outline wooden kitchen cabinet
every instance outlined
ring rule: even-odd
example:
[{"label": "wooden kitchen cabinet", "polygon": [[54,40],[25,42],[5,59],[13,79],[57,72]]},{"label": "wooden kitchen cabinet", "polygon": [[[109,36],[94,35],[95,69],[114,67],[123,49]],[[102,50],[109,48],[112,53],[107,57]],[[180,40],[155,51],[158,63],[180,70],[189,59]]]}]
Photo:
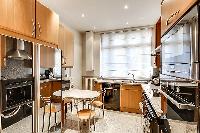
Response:
[{"label": "wooden kitchen cabinet", "polygon": [[161,4],[162,4],[161,7],[161,32],[162,36],[176,23],[178,19],[180,19],[183,14],[198,1],[196,0],[186,0],[188,1],[182,0],[163,0]]},{"label": "wooden kitchen cabinet", "polygon": [[55,49],[48,47],[44,46],[40,46],[40,66],[44,68],[54,68],[55,66]]},{"label": "wooden kitchen cabinet", "polygon": [[6,38],[4,36],[0,36],[0,60],[1,58],[0,64],[0,68],[4,68],[6,65],[5,61],[6,53]]},{"label": "wooden kitchen cabinet", "polygon": [[51,96],[51,86],[52,88],[51,82],[44,82],[46,83],[41,83],[40,86],[40,95],[44,97],[48,97]]},{"label": "wooden kitchen cabinet", "polygon": [[73,67],[74,63],[74,38],[73,33],[68,30],[64,25],[60,24],[59,29],[59,47],[62,51],[63,53],[63,57],[65,60],[66,64],[61,67],[67,67],[65,68],[70,67],[68,68],[72,67]]},{"label": "wooden kitchen cabinet", "polygon": [[64,46],[64,38],[65,30],[64,25],[60,24],[59,25],[59,35],[58,48],[62,50],[63,50]]},{"label": "wooden kitchen cabinet", "polygon": [[14,25],[16,32],[18,32],[24,35],[31,37],[35,37],[35,0],[13,0],[14,2]]},{"label": "wooden kitchen cabinet", "polygon": [[165,115],[167,112],[167,98],[163,95],[161,93],[161,109]]},{"label": "wooden kitchen cabinet", "polygon": [[14,0],[0,0],[0,19],[1,17],[0,22],[0,27],[4,29],[12,30],[13,32],[14,28]]},{"label": "wooden kitchen cabinet", "polygon": [[42,41],[43,41],[54,44],[58,45],[58,41],[59,25],[59,16],[55,13],[53,12],[48,8],[43,5],[39,2],[37,2],[36,7],[36,38]]},{"label": "wooden kitchen cabinet", "polygon": [[0,18],[1,18],[0,22],[0,26],[3,30],[4,29],[17,33],[30,37],[34,37],[34,33],[35,27],[34,29],[35,15],[35,0],[0,0]]},{"label": "wooden kitchen cabinet", "polygon": [[74,38],[73,33],[66,29],[65,32],[65,37],[64,52],[64,56],[66,59],[66,63],[65,67],[73,67],[74,63]]},{"label": "wooden kitchen cabinet", "polygon": [[52,90],[51,88],[52,96],[54,92],[61,90],[62,86],[62,82],[60,81],[55,81],[53,82],[52,83]]},{"label": "wooden kitchen cabinet", "polygon": [[142,100],[142,89],[141,85],[134,85],[122,84],[120,88],[120,111],[125,112],[137,113],[141,113],[141,111],[139,107],[139,104]]}]

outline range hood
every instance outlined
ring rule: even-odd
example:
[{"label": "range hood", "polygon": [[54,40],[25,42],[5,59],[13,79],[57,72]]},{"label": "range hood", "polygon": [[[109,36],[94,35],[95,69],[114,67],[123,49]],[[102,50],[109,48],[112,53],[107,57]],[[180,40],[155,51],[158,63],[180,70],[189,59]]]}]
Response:
[{"label": "range hood", "polygon": [[10,58],[18,60],[32,60],[32,57],[26,52],[24,48],[24,43],[26,43],[22,40],[17,39],[13,39],[13,50],[9,51],[7,55],[7,58]]}]

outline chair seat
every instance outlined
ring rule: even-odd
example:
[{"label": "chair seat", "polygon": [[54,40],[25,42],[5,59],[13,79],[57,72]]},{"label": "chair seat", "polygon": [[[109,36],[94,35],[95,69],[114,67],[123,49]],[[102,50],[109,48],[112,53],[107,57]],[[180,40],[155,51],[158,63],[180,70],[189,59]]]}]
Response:
[{"label": "chair seat", "polygon": [[94,117],[95,115],[95,111],[88,109],[84,109],[79,111],[78,111],[77,115],[79,119],[86,120]]},{"label": "chair seat", "polygon": [[49,112],[53,113],[61,111],[61,104],[59,103],[51,103],[51,111],[50,109],[50,105],[49,104],[45,106],[45,113],[51,113]]},{"label": "chair seat", "polygon": [[94,101],[93,100],[92,105],[96,107],[100,107],[104,104],[100,101]]}]

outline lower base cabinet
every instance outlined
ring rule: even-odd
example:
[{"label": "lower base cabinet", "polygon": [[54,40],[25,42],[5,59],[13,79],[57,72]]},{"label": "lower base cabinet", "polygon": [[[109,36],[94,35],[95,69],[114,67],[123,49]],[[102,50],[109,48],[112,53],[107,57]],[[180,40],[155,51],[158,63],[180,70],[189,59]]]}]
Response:
[{"label": "lower base cabinet", "polygon": [[120,90],[120,111],[124,112],[137,113],[141,113],[141,111],[139,105],[139,104],[142,100],[142,88],[140,84],[136,85],[122,84]]},{"label": "lower base cabinet", "polygon": [[48,81],[50,82],[45,82],[40,84],[40,95],[44,97],[50,97],[51,95],[52,102],[60,103],[62,99],[60,98],[62,97],[57,97],[53,95],[53,93],[59,90],[61,90],[62,86],[62,85],[61,81]]}]

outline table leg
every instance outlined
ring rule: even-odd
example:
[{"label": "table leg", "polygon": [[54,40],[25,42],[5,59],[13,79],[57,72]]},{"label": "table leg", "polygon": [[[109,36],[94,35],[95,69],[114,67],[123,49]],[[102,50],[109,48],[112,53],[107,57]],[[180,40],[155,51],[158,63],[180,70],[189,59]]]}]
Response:
[{"label": "table leg", "polygon": [[62,128],[65,123],[65,118],[66,120],[65,115],[64,102],[64,100],[62,100],[61,107],[61,116]]}]

